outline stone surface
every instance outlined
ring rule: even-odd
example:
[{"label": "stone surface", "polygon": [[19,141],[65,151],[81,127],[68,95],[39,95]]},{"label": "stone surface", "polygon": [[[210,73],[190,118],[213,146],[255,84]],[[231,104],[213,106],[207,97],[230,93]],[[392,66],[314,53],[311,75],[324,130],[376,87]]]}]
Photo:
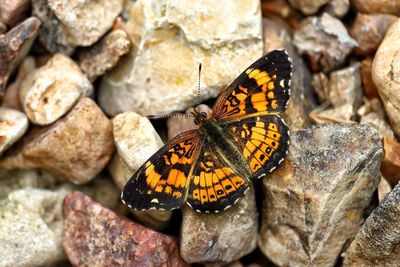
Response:
[{"label": "stone surface", "polygon": [[385,13],[400,16],[400,2],[396,0],[352,0],[352,3],[359,12],[368,13]]},{"label": "stone surface", "polygon": [[200,214],[188,207],[184,207],[182,220],[180,240],[180,249],[182,257],[189,263],[213,262],[226,264],[238,259],[254,250],[256,246],[258,223],[254,191],[252,187],[242,199],[233,207],[226,211],[216,214]]},{"label": "stone surface", "polygon": [[61,54],[56,54],[50,58],[46,64],[38,69],[26,78],[22,83],[19,92],[20,101],[25,112],[32,123],[40,125],[47,125],[52,123],[67,113],[75,104],[81,96],[89,96],[93,94],[93,88],[90,82],[77,65],[68,57]]},{"label": "stone surface", "polygon": [[312,121],[318,124],[332,123],[349,124],[355,123],[355,121],[349,119],[349,114],[352,114],[353,108],[351,104],[347,104],[334,108],[331,107],[326,104],[322,104],[322,105],[310,112],[309,115]]},{"label": "stone surface", "polygon": [[88,76],[89,80],[94,81],[98,76],[102,76],[105,72],[113,68],[124,54],[128,53],[131,47],[131,43],[128,36],[124,30],[118,29],[109,33],[104,37],[97,43],[91,47],[84,49],[80,50],[78,54],[79,61],[79,65],[84,73]]},{"label": "stone surface", "polygon": [[383,152],[379,136],[373,128],[363,125],[343,125],[325,124],[292,133],[289,154],[282,167],[263,179],[264,191],[264,199],[259,244],[261,251],[275,264],[279,266],[333,266],[337,260],[345,243],[354,237],[363,221],[364,210],[368,205],[373,193],[378,185],[380,177],[379,167]]},{"label": "stone surface", "polygon": [[0,233],[1,237],[0,242],[0,266],[55,266],[65,258],[61,245],[62,231],[62,223],[61,204],[66,192],[62,190],[58,192],[40,189],[26,189],[12,192],[4,199],[0,200]]},{"label": "stone surface", "polygon": [[393,130],[398,137],[400,137],[400,55],[399,51],[400,47],[400,42],[397,41],[400,39],[400,19],[398,19],[389,29],[386,34],[384,39],[379,47],[377,52],[375,55],[372,67],[372,78],[378,89],[379,94],[385,107],[386,113],[391,124]]},{"label": "stone surface", "polygon": [[88,182],[98,173],[102,170],[109,160],[114,150],[114,144],[112,136],[112,126],[110,121],[102,112],[93,100],[85,97],[80,99],[73,109],[65,116],[50,126],[44,127],[35,127],[29,131],[27,135],[14,147],[6,152],[0,162],[0,167],[7,168],[42,168],[61,178],[65,179],[77,184]]},{"label": "stone surface", "polygon": [[378,187],[377,191],[378,193],[378,198],[380,204],[388,194],[391,192],[392,188],[392,187],[389,183],[385,178],[381,176],[381,178]]},{"label": "stone surface", "polygon": [[76,266],[112,266],[116,265],[129,266],[187,266],[187,264],[181,259],[177,242],[174,238],[153,231],[126,219],[119,217],[113,212],[92,201],[90,198],[79,192],[75,192],[66,197],[63,204],[64,226],[63,246],[70,262]]},{"label": "stone surface", "polygon": [[383,140],[383,145],[385,154],[381,165],[381,170],[382,174],[390,183],[395,185],[396,184],[400,181],[400,143],[393,139],[388,137],[384,137]]},{"label": "stone surface", "polygon": [[30,7],[30,1],[28,0],[2,0],[0,4],[0,21],[5,24],[9,25],[13,25],[18,22],[22,20],[25,16]]},{"label": "stone surface", "polygon": [[313,75],[311,83],[315,92],[316,93],[318,98],[321,103],[328,103],[329,101],[330,83],[329,79],[325,73],[321,72],[320,72]]},{"label": "stone surface", "polygon": [[4,34],[0,36],[0,91],[4,91],[6,85],[10,75],[28,53],[31,46],[36,37],[41,23],[38,19],[34,17],[30,17]]},{"label": "stone surface", "polygon": [[203,64],[201,83],[201,99],[205,100],[218,95],[220,89],[226,86],[249,65],[262,55],[262,38],[260,2],[255,0],[249,1],[232,1],[224,0],[217,5],[212,1],[145,1],[140,0],[131,4],[132,8],[127,11],[129,17],[123,28],[127,30],[134,47],[130,53],[110,72],[103,77],[99,92],[99,102],[105,112],[111,115],[115,115],[123,111],[132,110],[143,115],[151,115],[166,114],[192,106],[197,98],[198,70],[199,63]]},{"label": "stone surface", "polygon": [[367,267],[378,266],[400,266],[400,248],[398,240],[399,239],[400,223],[400,185],[397,185],[380,204],[368,218],[363,225],[347,251],[343,266],[347,267],[354,266],[363,266]]},{"label": "stone surface", "polygon": [[295,8],[299,10],[305,15],[310,15],[314,14],[323,6],[329,2],[329,0],[289,0],[289,3]]},{"label": "stone surface", "polygon": [[28,120],[25,114],[19,111],[8,108],[0,107],[0,156],[7,149],[11,146],[23,136],[27,130],[29,125]]},{"label": "stone surface", "polygon": [[362,85],[364,92],[365,96],[369,99],[379,98],[379,95],[378,90],[374,82],[373,81],[371,72],[372,66],[372,60],[371,58],[367,58],[361,61],[361,69]]},{"label": "stone surface", "polygon": [[351,27],[349,32],[352,37],[357,41],[358,45],[354,50],[355,53],[359,55],[367,55],[375,53],[379,45],[383,39],[386,32],[392,23],[396,21],[397,18],[395,16],[386,14],[366,14],[358,13]]},{"label": "stone surface", "polygon": [[307,55],[311,67],[314,72],[321,71],[330,71],[340,66],[344,61],[353,48],[357,46],[357,42],[350,37],[342,22],[326,13],[319,17],[309,17],[302,22],[299,28],[294,31],[294,44],[301,54]]},{"label": "stone surface", "polygon": [[332,16],[337,18],[341,18],[345,16],[348,12],[350,8],[350,0],[332,0],[328,2],[328,3],[324,10],[324,11]]}]

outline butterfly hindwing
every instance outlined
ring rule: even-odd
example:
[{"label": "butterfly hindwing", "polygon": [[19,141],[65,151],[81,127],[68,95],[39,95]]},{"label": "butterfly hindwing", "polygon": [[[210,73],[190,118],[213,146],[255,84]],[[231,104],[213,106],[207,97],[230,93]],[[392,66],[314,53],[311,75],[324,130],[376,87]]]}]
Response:
[{"label": "butterfly hindwing", "polygon": [[123,202],[130,207],[137,210],[160,209],[159,210],[180,208],[186,196],[188,188],[188,182],[201,145],[198,130],[192,130],[181,134],[171,140],[147,161],[142,166],[131,178],[125,186],[121,196]]}]

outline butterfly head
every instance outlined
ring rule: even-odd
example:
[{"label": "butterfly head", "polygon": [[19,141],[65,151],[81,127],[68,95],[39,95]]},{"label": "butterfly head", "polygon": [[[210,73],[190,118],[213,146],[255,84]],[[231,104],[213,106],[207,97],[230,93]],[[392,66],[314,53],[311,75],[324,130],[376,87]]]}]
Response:
[{"label": "butterfly head", "polygon": [[200,126],[201,125],[208,119],[208,114],[206,112],[202,111],[199,111],[196,107],[192,113],[192,114],[194,117],[194,122],[195,124]]}]

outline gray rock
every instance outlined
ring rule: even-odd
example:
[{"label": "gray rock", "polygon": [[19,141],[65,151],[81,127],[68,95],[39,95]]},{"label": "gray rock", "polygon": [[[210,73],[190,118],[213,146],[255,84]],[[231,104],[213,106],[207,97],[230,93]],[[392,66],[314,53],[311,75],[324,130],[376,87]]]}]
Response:
[{"label": "gray rock", "polygon": [[263,206],[262,223],[260,233],[259,246],[261,250],[271,261],[280,266],[333,266],[337,260],[345,243],[354,237],[363,221],[363,212],[368,205],[372,195],[378,185],[380,178],[380,164],[383,154],[381,142],[377,131],[371,127],[363,125],[336,125],[326,124],[294,132],[291,137],[291,144],[288,156],[283,166],[263,180],[265,197]]}]

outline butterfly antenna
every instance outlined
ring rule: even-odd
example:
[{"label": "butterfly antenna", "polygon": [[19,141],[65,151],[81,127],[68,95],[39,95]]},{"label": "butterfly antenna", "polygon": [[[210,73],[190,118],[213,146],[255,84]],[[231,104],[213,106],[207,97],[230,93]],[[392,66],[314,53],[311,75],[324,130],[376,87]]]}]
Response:
[{"label": "butterfly antenna", "polygon": [[197,95],[196,106],[200,104],[200,89],[201,75],[202,63],[200,63],[199,66],[199,73],[198,82]]}]

